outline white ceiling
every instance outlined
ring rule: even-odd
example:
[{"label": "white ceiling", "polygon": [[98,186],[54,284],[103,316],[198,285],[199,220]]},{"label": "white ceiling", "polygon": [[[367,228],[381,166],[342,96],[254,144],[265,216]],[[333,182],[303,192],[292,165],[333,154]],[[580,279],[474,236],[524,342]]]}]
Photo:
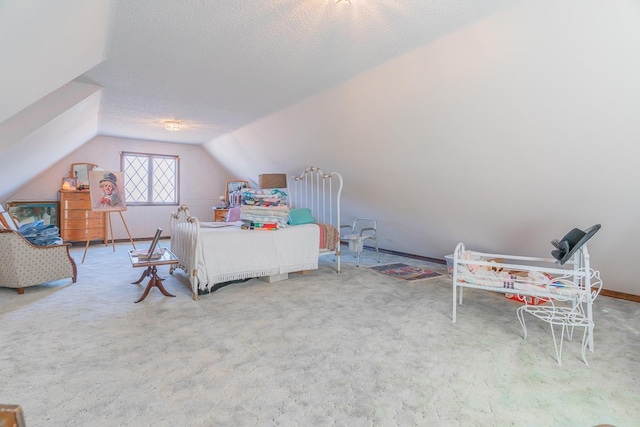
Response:
[{"label": "white ceiling", "polygon": [[[362,72],[474,22],[500,12],[519,0],[354,0],[337,4],[332,0],[245,0],[241,1],[201,0],[111,0],[105,61],[77,79],[83,82],[91,82],[103,87],[98,125],[98,134],[152,140],[192,143],[207,142],[351,78]],[[163,129],[162,122],[170,119],[182,121],[185,129],[174,134]]]}]

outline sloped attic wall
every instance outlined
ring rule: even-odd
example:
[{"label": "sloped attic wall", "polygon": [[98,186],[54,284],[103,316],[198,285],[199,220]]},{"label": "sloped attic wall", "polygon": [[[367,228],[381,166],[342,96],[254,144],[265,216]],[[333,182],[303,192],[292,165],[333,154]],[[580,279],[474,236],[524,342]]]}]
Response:
[{"label": "sloped attic wall", "polygon": [[382,248],[438,258],[452,252],[458,241],[475,250],[536,256],[550,256],[550,240],[561,237],[573,227],[585,228],[600,222],[603,228],[589,243],[593,266],[602,271],[606,289],[640,295],[640,289],[631,265],[635,264],[634,244],[640,240],[638,189],[640,170],[635,166],[640,136],[640,86],[636,83],[640,70],[640,18],[637,3],[628,1],[572,0],[567,1],[531,0],[521,2],[505,13],[469,27],[360,75],[344,84],[207,144],[207,150],[240,177],[253,177],[266,172],[298,173],[310,165],[344,174],[343,223],[361,215],[378,218]]},{"label": "sloped attic wall", "polygon": [[71,152],[96,134],[100,94],[100,87],[74,82],[70,82],[7,120],[0,124],[0,203],[36,176],[38,172],[51,166],[55,161]]},{"label": "sloped attic wall", "polygon": [[0,82],[0,123],[82,74],[103,60],[105,35],[107,18],[107,0],[96,0],[88,2],[84,0],[3,0],[0,4],[0,52],[3,58],[2,75]]},{"label": "sloped attic wall", "polygon": [[81,0],[62,0],[54,2],[46,0],[7,0],[0,2],[0,54],[4,60],[0,85],[0,202],[7,200],[10,195],[36,176],[40,171],[47,168],[95,135],[97,130],[97,117],[100,98],[99,86],[71,81],[103,60],[107,15],[106,0],[88,2]]}]

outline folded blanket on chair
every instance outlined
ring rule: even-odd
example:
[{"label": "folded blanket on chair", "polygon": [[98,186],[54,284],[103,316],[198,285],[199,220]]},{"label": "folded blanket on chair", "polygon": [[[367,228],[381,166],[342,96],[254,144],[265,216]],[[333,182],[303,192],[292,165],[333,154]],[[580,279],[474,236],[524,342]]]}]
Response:
[{"label": "folded blanket on chair", "polygon": [[34,222],[23,225],[19,227],[18,232],[27,240],[34,245],[39,246],[61,245],[63,241],[60,237],[59,228],[51,224],[44,224],[42,220],[39,220]]}]

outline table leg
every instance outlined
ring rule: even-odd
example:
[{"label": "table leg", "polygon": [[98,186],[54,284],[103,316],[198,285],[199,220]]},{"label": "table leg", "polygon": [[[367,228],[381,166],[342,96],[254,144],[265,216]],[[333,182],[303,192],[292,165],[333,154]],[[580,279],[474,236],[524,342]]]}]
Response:
[{"label": "table leg", "polygon": [[175,297],[175,295],[171,294],[166,290],[162,284],[163,279],[156,277],[156,282],[155,286],[160,290],[163,295],[170,297]]},{"label": "table leg", "polygon": [[142,301],[146,298],[149,293],[151,288],[155,286],[160,290],[162,294],[168,297],[175,297],[175,295],[171,294],[166,290],[162,284],[162,279],[157,276],[157,270],[156,266],[149,266],[143,275],[144,276],[145,274],[151,277],[142,295],[135,303]]},{"label": "table leg", "polygon": [[131,283],[133,284],[140,284],[144,278],[149,276],[151,267],[148,267],[142,274],[138,280],[134,282]]}]

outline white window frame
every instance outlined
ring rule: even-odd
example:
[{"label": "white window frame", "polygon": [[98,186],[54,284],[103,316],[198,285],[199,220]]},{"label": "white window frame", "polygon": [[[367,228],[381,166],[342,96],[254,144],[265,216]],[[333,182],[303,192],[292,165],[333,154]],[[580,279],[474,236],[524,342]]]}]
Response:
[{"label": "white window frame", "polygon": [[[174,206],[180,204],[179,178],[180,166],[179,156],[173,155],[133,152],[121,152],[121,170],[123,171],[126,183],[128,179],[128,172],[126,169],[127,164],[126,157],[142,157],[146,158],[147,164],[147,191],[146,200],[142,202],[138,201],[129,200],[125,183],[125,195],[127,206]],[[175,174],[173,178],[173,184],[174,200],[165,202],[153,202],[153,190],[155,182],[154,175],[154,159],[173,159],[175,162]]]}]

